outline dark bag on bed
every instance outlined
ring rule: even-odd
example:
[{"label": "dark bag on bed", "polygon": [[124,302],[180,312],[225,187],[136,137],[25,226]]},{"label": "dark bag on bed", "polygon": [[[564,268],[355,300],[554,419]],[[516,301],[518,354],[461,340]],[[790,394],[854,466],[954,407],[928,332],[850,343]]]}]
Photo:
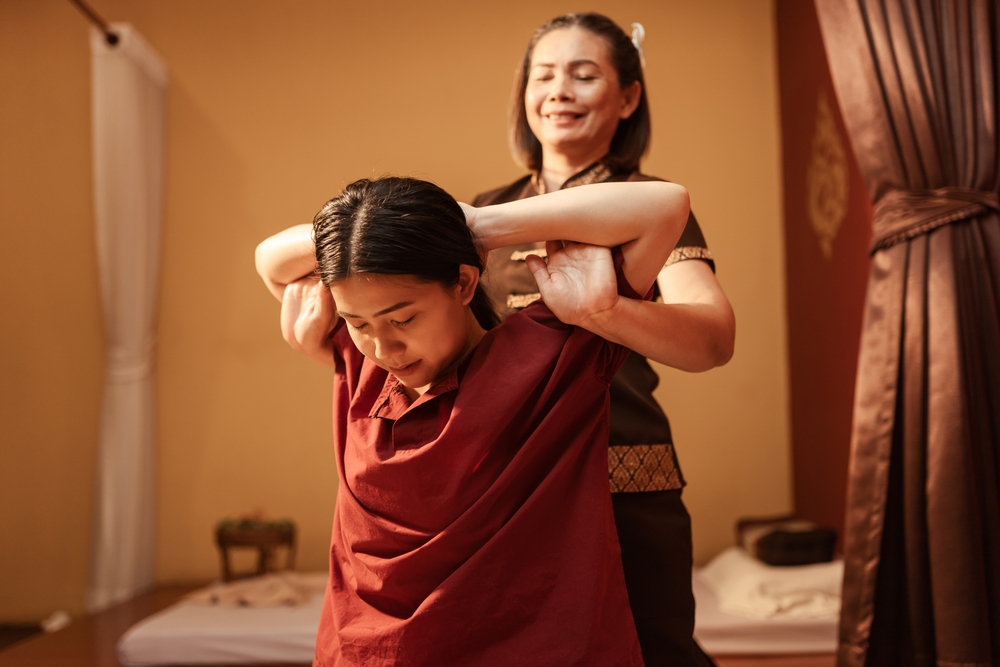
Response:
[{"label": "dark bag on bed", "polygon": [[835,530],[818,526],[812,522],[790,516],[765,518],[748,518],[739,520],[737,524],[737,543],[743,546],[753,556],[767,564],[784,566],[828,562],[833,559],[837,534]]}]

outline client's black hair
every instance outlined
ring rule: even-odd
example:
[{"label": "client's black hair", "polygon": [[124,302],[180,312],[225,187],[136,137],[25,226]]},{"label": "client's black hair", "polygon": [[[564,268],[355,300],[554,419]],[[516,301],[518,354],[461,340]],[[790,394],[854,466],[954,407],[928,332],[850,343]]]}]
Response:
[{"label": "client's black hair", "polygon": [[[453,197],[434,184],[417,179],[397,177],[385,177],[373,180],[362,179],[348,185],[341,194],[325,204],[313,220],[313,230],[319,274],[325,286],[357,274],[411,275],[420,280],[439,283],[450,288],[459,281],[459,265],[466,264],[484,271],[483,263],[463,211]],[[480,279],[470,306],[480,326],[488,331],[500,322]]]}]

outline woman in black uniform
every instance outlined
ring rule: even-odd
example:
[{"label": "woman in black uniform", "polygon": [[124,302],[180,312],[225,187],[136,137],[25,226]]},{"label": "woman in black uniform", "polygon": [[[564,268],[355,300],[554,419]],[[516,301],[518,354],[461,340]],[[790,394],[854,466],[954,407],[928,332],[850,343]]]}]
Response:
[{"label": "woman in black uniform", "polygon": [[[609,446],[609,474],[628,593],[646,665],[650,667],[712,664],[693,640],[694,602],[691,586],[692,553],[690,519],[681,497],[684,481],[675,454],[668,421],[652,395],[659,379],[645,358],[686,371],[699,372],[727,363],[732,354],[735,332],[735,315],[714,274],[714,264],[698,224],[691,214],[680,242],[656,280],[661,302],[638,302],[630,315],[637,325],[616,321],[614,331],[597,332],[634,350],[611,385],[611,428]],[[614,22],[599,14],[585,13],[556,17],[540,27],[529,43],[517,76],[511,110],[510,131],[513,155],[532,172],[509,185],[479,195],[472,204],[480,206],[510,201],[583,184],[610,181],[659,180],[638,172],[639,161],[648,148],[650,121],[639,48]],[[491,253],[486,285],[502,315],[508,314],[538,298],[537,289],[523,259],[535,246],[505,248]]]}]

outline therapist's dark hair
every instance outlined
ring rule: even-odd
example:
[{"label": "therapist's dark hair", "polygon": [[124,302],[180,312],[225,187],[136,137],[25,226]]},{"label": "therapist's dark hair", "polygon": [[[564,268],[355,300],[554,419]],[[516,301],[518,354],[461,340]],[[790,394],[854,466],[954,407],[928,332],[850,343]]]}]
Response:
[{"label": "therapist's dark hair", "polygon": [[340,195],[326,203],[313,220],[313,231],[319,275],[325,286],[357,274],[408,275],[422,281],[440,283],[448,288],[458,283],[460,264],[470,265],[478,269],[482,277],[469,306],[481,326],[488,330],[499,324],[499,318],[482,285],[483,261],[462,209],[451,195],[432,183],[412,178],[385,177],[373,180],[362,179],[348,185]]},{"label": "therapist's dark hair", "polygon": [[631,116],[620,121],[613,139],[605,163],[614,170],[632,171],[638,169],[639,162],[648,149],[651,133],[650,114],[642,68],[638,51],[627,34],[610,19],[598,13],[573,13],[551,19],[537,30],[528,44],[516,76],[510,111],[509,128],[509,140],[514,158],[535,172],[542,168],[542,147],[528,125],[525,107],[525,95],[533,51],[538,41],[552,30],[580,27],[604,39],[608,47],[610,59],[617,73],[620,88],[624,89],[638,81],[641,87],[639,104]]}]

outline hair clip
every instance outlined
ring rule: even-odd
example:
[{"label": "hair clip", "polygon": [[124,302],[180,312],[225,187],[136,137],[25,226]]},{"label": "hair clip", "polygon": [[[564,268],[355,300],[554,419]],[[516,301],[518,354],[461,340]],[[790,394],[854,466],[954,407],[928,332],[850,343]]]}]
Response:
[{"label": "hair clip", "polygon": [[644,69],[646,65],[642,50],[642,43],[645,37],[645,30],[643,24],[634,21],[631,25],[632,29],[631,40],[638,53],[641,66]]}]

